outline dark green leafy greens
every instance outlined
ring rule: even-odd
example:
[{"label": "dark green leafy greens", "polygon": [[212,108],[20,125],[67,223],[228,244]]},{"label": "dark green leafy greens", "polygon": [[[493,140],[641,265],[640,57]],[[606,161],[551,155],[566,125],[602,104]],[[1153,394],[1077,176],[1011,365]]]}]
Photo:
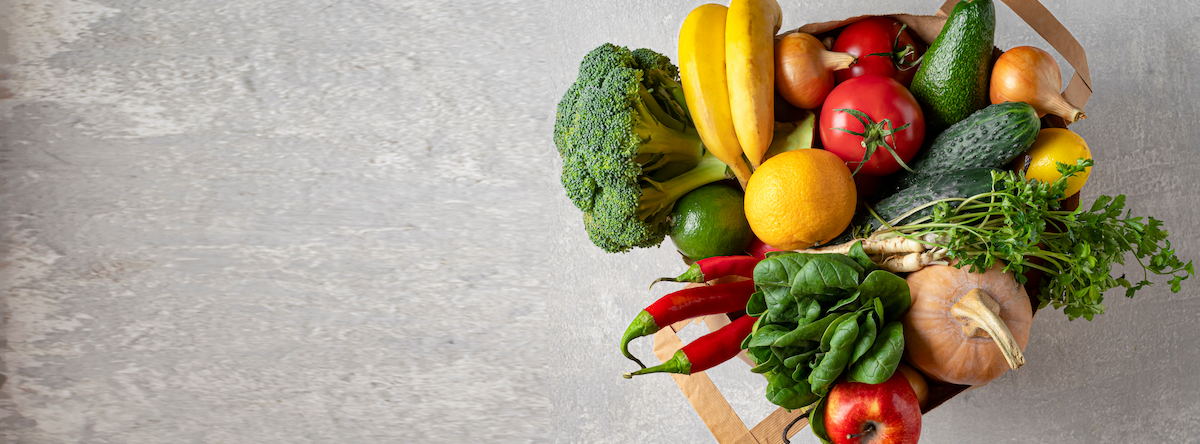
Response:
[{"label": "dark green leafy greens", "polygon": [[[1057,164],[1062,178],[1049,184],[1026,179],[1023,172],[993,172],[993,191],[975,196],[938,200],[913,209],[910,214],[929,207],[933,208],[932,215],[915,219],[881,229],[875,233],[898,232],[911,239],[932,235],[947,235],[948,244],[934,246],[948,249],[948,258],[958,260],[957,267],[971,266],[973,270],[986,270],[999,261],[1023,283],[1027,282],[1023,272],[1034,269],[1047,276],[1039,284],[1039,309],[1048,306],[1063,310],[1071,321],[1081,316],[1091,321],[1094,315],[1104,313],[1103,293],[1116,287],[1124,287],[1126,296],[1131,297],[1139,290],[1152,284],[1148,274],[1168,275],[1171,292],[1180,292],[1182,281],[1195,274],[1192,261],[1185,263],[1177,257],[1160,220],[1133,216],[1125,208],[1125,196],[1099,196],[1090,207],[1067,211],[1060,206],[1070,177],[1092,165],[1091,159],[1080,159],[1075,165]],[[1124,276],[1112,277],[1113,264],[1123,265],[1131,252],[1144,272],[1136,284]]]},{"label": "dark green leafy greens", "polygon": [[[878,268],[856,243],[847,255],[792,253],[770,255],[756,266],[754,278],[758,290],[747,304],[747,314],[759,317],[753,332],[742,344],[756,364],[752,371],[764,374],[768,378],[767,399],[787,409],[795,409],[813,404],[828,392],[834,382],[844,374],[853,380],[855,374],[871,380],[890,377],[898,364],[899,355],[891,341],[896,340],[892,332],[901,332],[897,318],[912,303],[905,279]],[[898,337],[901,352],[904,346],[901,333]]]}]

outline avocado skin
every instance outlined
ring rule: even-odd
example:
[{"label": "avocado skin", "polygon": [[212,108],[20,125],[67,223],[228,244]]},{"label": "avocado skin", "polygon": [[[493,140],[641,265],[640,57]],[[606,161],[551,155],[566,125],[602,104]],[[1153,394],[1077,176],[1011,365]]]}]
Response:
[{"label": "avocado skin", "polygon": [[928,132],[938,133],[989,104],[989,90],[991,67],[991,57],[994,49],[995,9],[992,0],[963,0],[956,5],[946,21],[943,29],[927,51],[915,75],[910,90],[922,105]]}]

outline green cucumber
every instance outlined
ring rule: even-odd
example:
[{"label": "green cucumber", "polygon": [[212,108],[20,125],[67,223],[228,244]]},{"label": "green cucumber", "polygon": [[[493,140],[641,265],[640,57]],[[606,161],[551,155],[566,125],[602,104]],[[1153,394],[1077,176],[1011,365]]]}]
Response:
[{"label": "green cucumber", "polygon": [[927,127],[927,134],[935,134],[984,107],[989,103],[989,86],[995,26],[995,9],[991,0],[963,0],[958,3],[948,17],[942,30],[924,55],[910,88],[911,92],[922,105]]},{"label": "green cucumber", "polygon": [[[1001,171],[993,168],[973,168],[947,172],[936,176],[929,176],[894,194],[876,203],[872,208],[882,219],[889,222],[922,205],[938,200],[949,198],[967,198],[980,194],[990,192],[992,188],[992,173]],[[850,228],[829,245],[836,245],[851,241],[854,237],[854,233],[861,233],[864,227],[869,227],[869,233],[882,227],[882,223],[867,211],[860,211],[852,222]],[[900,222],[902,224],[932,214],[933,208],[929,207],[915,213]]]},{"label": "green cucumber", "polygon": [[900,171],[894,181],[899,190],[933,176],[950,171],[973,168],[998,168],[1008,164],[1031,146],[1039,134],[1040,122],[1035,109],[1029,104],[1022,102],[1007,102],[989,106],[976,112],[942,132],[928,148],[922,151],[909,165],[915,172]]}]

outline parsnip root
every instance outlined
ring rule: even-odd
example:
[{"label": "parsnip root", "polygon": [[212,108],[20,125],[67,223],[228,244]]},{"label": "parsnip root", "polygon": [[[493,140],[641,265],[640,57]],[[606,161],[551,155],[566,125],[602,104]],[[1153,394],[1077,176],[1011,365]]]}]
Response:
[{"label": "parsnip root", "polygon": [[946,262],[941,260],[946,257],[948,250],[944,248],[935,248],[924,252],[887,256],[875,261],[882,268],[891,272],[915,272],[928,265],[941,264],[946,264]]},{"label": "parsnip root", "polygon": [[893,231],[880,233],[867,238],[855,239],[847,243],[836,245],[810,249],[795,250],[801,253],[828,253],[847,254],[855,242],[862,242],[862,249],[869,255],[892,255],[923,252],[933,246],[946,244],[949,240],[949,236],[945,234],[936,234],[932,233],[913,239],[903,237],[898,233]]}]

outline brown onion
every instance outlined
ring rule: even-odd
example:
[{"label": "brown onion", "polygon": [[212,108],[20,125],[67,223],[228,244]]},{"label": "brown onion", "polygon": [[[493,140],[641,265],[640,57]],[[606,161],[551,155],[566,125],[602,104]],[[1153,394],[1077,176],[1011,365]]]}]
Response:
[{"label": "brown onion", "polygon": [[924,377],[920,372],[902,362],[898,365],[897,370],[903,373],[912,387],[918,399],[918,404],[923,408],[926,404],[929,393],[928,385]]},{"label": "brown onion", "polygon": [[1062,117],[1068,124],[1087,117],[1083,110],[1073,106],[1065,100],[1061,94],[1062,84],[1061,72],[1054,58],[1044,50],[1029,46],[1022,46],[1008,50],[999,57],[993,68],[990,87],[990,95],[991,103],[996,104],[1006,102],[1025,102],[1033,106],[1039,117],[1052,114]]},{"label": "brown onion", "polygon": [[812,35],[803,33],[793,33],[784,37],[775,44],[775,71],[776,87],[780,94],[791,104],[803,109],[818,109],[835,85],[833,71],[849,68],[858,60],[852,54],[832,52],[827,50],[824,44]]}]

